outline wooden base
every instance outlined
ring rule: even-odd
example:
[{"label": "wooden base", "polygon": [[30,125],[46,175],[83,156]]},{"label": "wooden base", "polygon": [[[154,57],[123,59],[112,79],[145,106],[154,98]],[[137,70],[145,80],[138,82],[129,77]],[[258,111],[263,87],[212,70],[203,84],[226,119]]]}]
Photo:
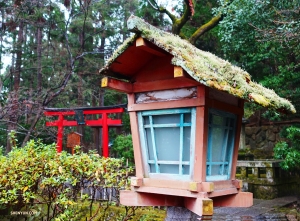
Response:
[{"label": "wooden base", "polygon": [[247,192],[240,192],[237,194],[235,194],[224,196],[213,198],[214,206],[221,207],[248,207],[253,206],[253,193]]},{"label": "wooden base", "polygon": [[195,198],[191,197],[182,197],[178,196],[148,193],[124,190],[125,191],[120,191],[120,204],[127,206],[171,206],[184,207],[201,217],[205,217],[209,219],[213,214],[213,206],[226,207],[249,207],[253,205],[253,194],[248,192],[238,192],[237,194],[225,195],[227,196],[214,197],[213,200],[209,198],[199,197]]}]

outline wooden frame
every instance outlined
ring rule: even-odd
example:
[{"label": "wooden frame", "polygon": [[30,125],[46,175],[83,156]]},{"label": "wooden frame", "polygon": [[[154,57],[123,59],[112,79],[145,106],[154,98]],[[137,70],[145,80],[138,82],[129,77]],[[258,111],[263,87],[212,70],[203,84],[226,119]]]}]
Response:
[{"label": "wooden frame", "polygon": [[[191,180],[193,172],[194,146],[195,132],[195,120],[196,116],[195,112],[195,108],[182,108],[178,109],[167,109],[156,111],[148,111],[138,112],[138,117],[140,140],[143,156],[144,168],[144,172],[146,177],[158,178],[161,176],[168,177],[171,179],[186,179]],[[179,128],[179,150],[178,155],[179,161],[174,161],[158,159],[157,152],[157,141],[155,135],[154,128]],[[165,116],[167,115],[178,115],[180,119],[178,123],[165,124],[158,124],[153,121],[153,117],[158,116]],[[190,138],[191,142],[189,145],[189,161],[183,161],[184,141],[183,133],[184,129],[183,128],[190,128]],[[160,173],[160,165],[178,165],[179,169],[177,175],[173,173]],[[149,154],[146,133],[146,129],[150,129],[151,140],[153,150]],[[184,175],[182,170],[184,165],[189,166],[189,173],[186,175]],[[184,116],[190,114],[191,118],[191,123],[184,122]],[[155,172],[150,172],[150,165],[155,165]],[[150,119],[148,124],[144,124],[144,118]],[[150,160],[149,158],[152,154],[154,159]]]},{"label": "wooden frame", "polygon": [[[216,125],[212,122],[209,122],[208,127],[209,127],[208,136],[208,141],[207,150],[208,152],[207,157],[208,161],[206,163],[208,170],[206,174],[206,181],[226,180],[230,179],[231,175],[232,158],[234,150],[234,145],[236,133],[236,120],[237,116],[231,113],[226,112],[214,109],[209,109],[209,115],[213,114],[222,117],[223,125]],[[212,159],[212,144],[213,140],[211,131],[215,128],[218,128],[222,130],[223,135],[224,135],[221,148],[219,151],[221,151],[221,158],[218,162]],[[212,175],[212,166],[220,165],[219,171],[222,175]],[[224,170],[227,165],[227,174]],[[226,160],[226,156],[230,156],[228,160]],[[230,130],[232,134],[230,138]],[[224,121],[227,123],[224,125]],[[229,145],[231,141],[231,145]]]}]

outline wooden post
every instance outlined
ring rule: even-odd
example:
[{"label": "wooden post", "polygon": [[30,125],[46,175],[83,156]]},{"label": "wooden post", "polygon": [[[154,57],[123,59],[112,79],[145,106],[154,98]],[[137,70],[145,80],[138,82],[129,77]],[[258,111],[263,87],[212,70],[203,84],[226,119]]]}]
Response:
[{"label": "wooden post", "polygon": [[57,141],[57,151],[58,153],[62,152],[63,138],[63,122],[64,118],[62,114],[61,113],[58,117],[58,123],[57,127],[58,125]]},{"label": "wooden post", "polygon": [[107,113],[103,113],[102,116],[102,128],[103,126],[102,133],[103,133],[102,136],[103,138],[102,143],[103,153],[103,157],[107,158],[108,156],[109,158],[109,154],[108,143],[109,143],[108,139],[109,139],[107,120]]}]

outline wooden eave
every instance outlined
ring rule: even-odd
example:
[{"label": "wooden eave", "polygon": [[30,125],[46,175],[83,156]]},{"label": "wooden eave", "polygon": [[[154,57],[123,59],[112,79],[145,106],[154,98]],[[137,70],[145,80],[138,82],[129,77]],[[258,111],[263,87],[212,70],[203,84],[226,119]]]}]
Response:
[{"label": "wooden eave", "polygon": [[171,56],[166,52],[152,43],[142,38],[138,38],[121,54],[110,64],[108,65],[106,69],[101,72],[107,76],[108,76],[120,79],[133,81],[135,75],[143,68],[154,59],[158,57]]}]

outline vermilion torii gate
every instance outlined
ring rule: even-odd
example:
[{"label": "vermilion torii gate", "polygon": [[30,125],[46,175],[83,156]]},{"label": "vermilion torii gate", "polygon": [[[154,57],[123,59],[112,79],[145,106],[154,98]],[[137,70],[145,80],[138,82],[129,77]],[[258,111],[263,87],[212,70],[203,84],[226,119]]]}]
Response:
[{"label": "vermilion torii gate", "polygon": [[[108,146],[109,140],[109,136],[108,131],[109,127],[116,126],[121,126],[122,124],[121,119],[111,119],[108,114],[113,114],[120,113],[124,112],[124,105],[119,106],[94,107],[85,107],[69,109],[61,108],[45,108],[44,113],[45,116],[58,116],[57,120],[50,122],[46,122],[46,126],[55,126],[58,128],[57,137],[57,152],[61,152],[63,144],[63,133],[64,127],[69,126],[75,126],[82,125],[94,127],[102,127],[102,142],[103,156],[108,158],[109,154]],[[98,119],[86,119],[88,115],[96,115]],[[71,120],[65,119],[65,116],[74,116],[76,120]]]}]

